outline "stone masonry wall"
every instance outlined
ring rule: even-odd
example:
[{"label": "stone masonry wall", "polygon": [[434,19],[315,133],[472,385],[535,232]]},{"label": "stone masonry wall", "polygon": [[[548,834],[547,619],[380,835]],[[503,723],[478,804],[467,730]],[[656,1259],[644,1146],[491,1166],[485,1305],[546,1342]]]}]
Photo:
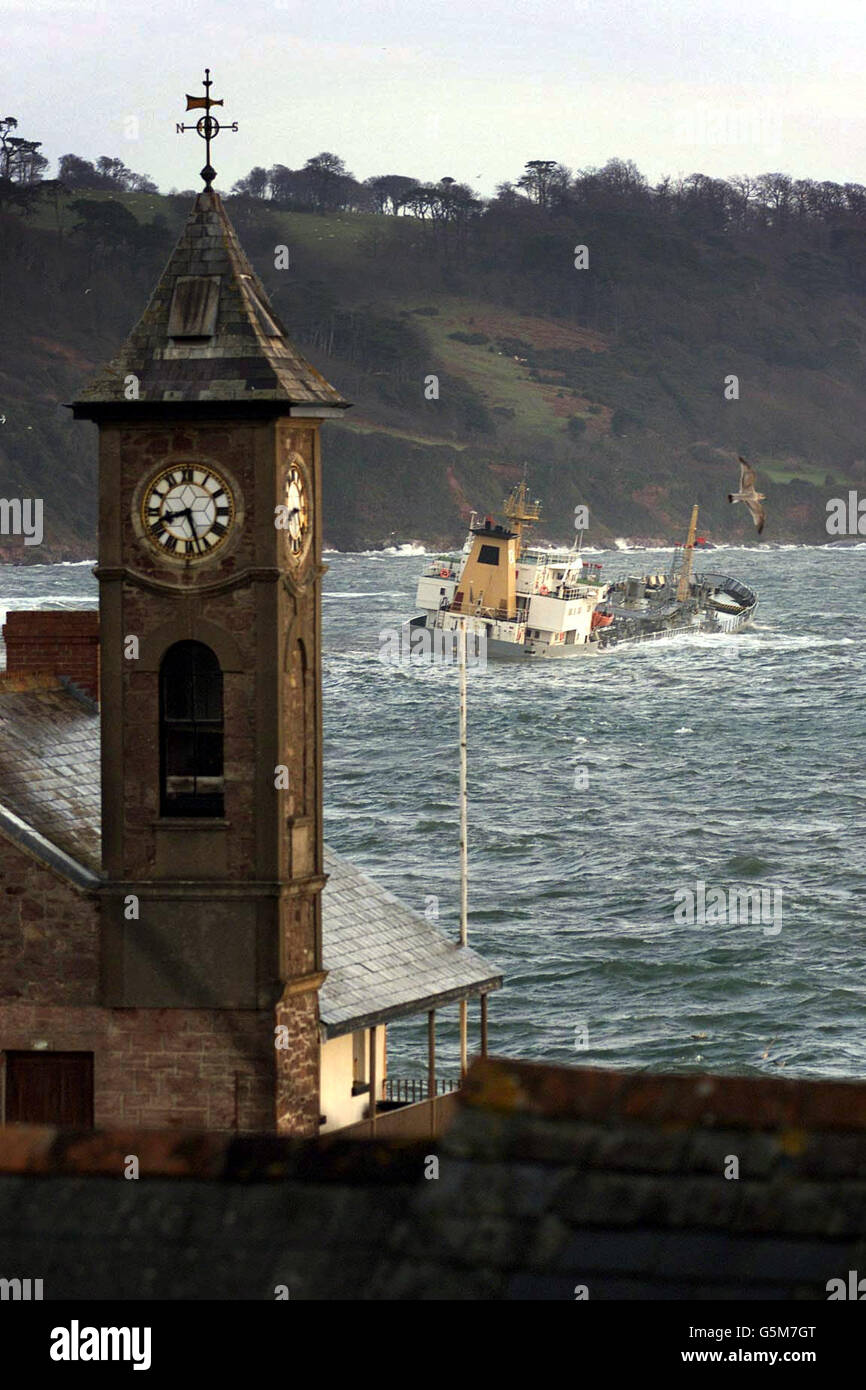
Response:
[{"label": "stone masonry wall", "polygon": [[318,1039],[318,996],[315,990],[285,996],[276,1007],[276,1023],[288,1031],[282,1036],[288,1046],[274,1049],[276,1061],[276,1126],[278,1133],[304,1137],[317,1135],[319,1116],[319,1073],[320,1051]]},{"label": "stone masonry wall", "polygon": [[[37,1041],[51,1051],[88,1051],[94,1054],[94,1121],[97,1126],[117,1124],[253,1131],[274,1129],[274,1024],[271,1010],[139,1009],[104,1008],[99,1003],[99,904],[96,896],[78,890],[5,838],[0,838],[0,1050],[32,1050]],[[288,1103],[289,1125],[299,1108]],[[309,1133],[307,1112],[299,1133]]]}]

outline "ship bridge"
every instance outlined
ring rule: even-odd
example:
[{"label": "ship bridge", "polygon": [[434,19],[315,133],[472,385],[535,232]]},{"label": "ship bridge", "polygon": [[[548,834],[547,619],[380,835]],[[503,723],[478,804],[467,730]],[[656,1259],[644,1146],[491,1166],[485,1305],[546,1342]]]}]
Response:
[{"label": "ship bridge", "polygon": [[514,620],[517,616],[516,566],[518,533],[496,523],[488,516],[481,525],[472,527],[472,544],[458,583],[451,607],[451,612],[470,614],[485,612],[508,621]]}]

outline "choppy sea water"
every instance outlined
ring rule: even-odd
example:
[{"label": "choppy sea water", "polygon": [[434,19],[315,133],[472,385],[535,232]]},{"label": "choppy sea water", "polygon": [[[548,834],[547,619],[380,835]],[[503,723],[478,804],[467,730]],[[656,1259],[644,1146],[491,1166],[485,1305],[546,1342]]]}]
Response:
[{"label": "choppy sea water", "polygon": [[[866,822],[864,660],[866,656],[866,548],[750,550],[712,551],[696,566],[740,576],[761,595],[756,624],[748,633],[616,649],[603,657],[472,669],[469,688],[470,944],[501,967],[507,982],[490,1006],[491,1049],[503,1055],[654,1070],[711,1070],[813,1076],[866,1076]],[[413,614],[419,555],[329,555],[324,604],[325,821],[328,841],[420,912],[437,912],[440,928],[456,936],[458,907],[458,677],[453,667],[382,664],[379,635]],[[87,566],[6,568],[0,574],[0,607],[93,605],[97,588]],[[679,925],[674,909],[700,880],[710,889],[764,887],[781,909],[761,922]],[[424,1074],[427,1020],[422,1016],[389,1029],[390,1071],[401,1076]],[[607,577],[664,569],[664,554],[602,557]],[[457,1008],[440,1015],[441,1073],[455,1072]]]}]

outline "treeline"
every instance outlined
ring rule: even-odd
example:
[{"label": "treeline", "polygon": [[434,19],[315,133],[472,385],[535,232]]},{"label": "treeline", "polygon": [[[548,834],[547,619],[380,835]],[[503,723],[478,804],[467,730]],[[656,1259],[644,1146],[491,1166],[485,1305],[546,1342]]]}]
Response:
[{"label": "treeline", "polygon": [[632,161],[611,158],[602,168],[587,168],[576,173],[555,160],[531,160],[516,181],[499,184],[492,199],[483,201],[473,189],[447,176],[431,184],[404,175],[388,174],[357,181],[337,155],[323,151],[296,171],[278,163],[269,169],[258,166],[232,186],[232,194],[268,202],[282,209],[321,213],[361,212],[444,221],[464,221],[503,209],[535,206],[549,213],[572,215],[584,208],[609,208],[641,215],[656,214],[698,232],[770,230],[784,232],[811,224],[862,224],[866,218],[866,185],[799,179],[778,172],[718,179],[697,172],[681,179],[666,178],[652,186]]},{"label": "treeline", "polygon": [[268,201],[283,209],[330,214],[341,212],[369,212],[387,215],[408,214],[422,219],[457,220],[482,211],[483,203],[470,187],[446,176],[436,184],[425,184],[412,177],[396,174],[376,176],[360,183],[347,169],[342,159],[330,152],[324,152],[309,159],[302,168],[294,170],[278,163],[268,170],[258,165],[233,185],[232,194]]},{"label": "treeline", "polygon": [[[793,178],[781,171],[719,179],[700,173],[651,184],[632,161],[614,158],[603,166],[574,170],[553,159],[531,159],[516,179],[499,184],[492,199],[484,199],[468,185],[448,175],[432,183],[394,172],[357,180],[339,156],[325,150],[295,169],[279,163],[267,168],[258,165],[232,186],[232,194],[280,209],[329,215],[351,212],[413,218],[434,227],[463,231],[488,216],[533,208],[554,216],[576,217],[587,211],[608,211],[676,224],[694,234],[767,232],[782,235],[866,227],[866,185]],[[48,164],[39,142],[20,135],[16,117],[0,118],[0,204],[25,212],[43,195],[60,191],[159,192],[155,181],[130,169],[120,158],[103,155],[92,162],[70,152],[59,159],[57,179],[46,179]]]},{"label": "treeline", "polygon": [[93,163],[72,153],[60,157],[57,179],[48,179],[44,177],[50,161],[41,153],[41,141],[32,140],[18,134],[18,120],[13,116],[0,117],[0,210],[13,210],[27,215],[46,196],[81,190],[158,193],[158,186],[149,177],[130,170],[118,157],[101,156]]},{"label": "treeline", "polygon": [[73,154],[65,154],[59,161],[59,180],[64,187],[71,190],[84,190],[101,189],[124,192],[135,192],[158,193],[158,188],[155,182],[145,175],[138,174],[131,170],[119,158],[101,156],[93,163]]}]

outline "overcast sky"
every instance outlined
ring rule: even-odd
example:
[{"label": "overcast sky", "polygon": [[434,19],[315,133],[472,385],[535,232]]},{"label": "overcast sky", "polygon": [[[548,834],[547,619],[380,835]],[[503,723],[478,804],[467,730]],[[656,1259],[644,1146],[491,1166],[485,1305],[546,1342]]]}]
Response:
[{"label": "overcast sky", "polygon": [[225,190],[255,164],[299,166],[314,153],[334,150],[358,178],[395,171],[428,180],[449,175],[488,195],[532,158],[554,158],[577,170],[617,157],[633,159],[652,180],[699,171],[716,176],[782,170],[796,176],[866,183],[866,102],[863,79],[866,7],[862,0],[513,0],[174,0],[0,0],[4,32],[0,70],[3,112],[19,118],[19,135],[40,140],[52,162],[68,151],[90,159],[107,153],[155,179],[162,190],[196,187],[205,147],[195,134],[176,135],[175,122],[184,120],[184,93],[200,93],[204,66],[209,64],[227,121],[238,119],[240,132],[221,134],[213,150],[218,186]]}]

